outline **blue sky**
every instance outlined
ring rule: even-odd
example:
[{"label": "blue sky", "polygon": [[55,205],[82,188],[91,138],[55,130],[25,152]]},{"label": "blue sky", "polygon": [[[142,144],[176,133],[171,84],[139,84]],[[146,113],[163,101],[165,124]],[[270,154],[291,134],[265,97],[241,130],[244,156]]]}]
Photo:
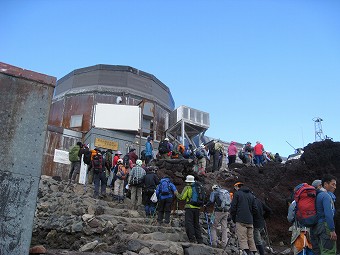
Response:
[{"label": "blue sky", "polygon": [[286,156],[294,152],[286,141],[299,148],[315,141],[314,117],[322,117],[323,133],[339,142],[340,78],[340,0],[233,0],[216,1],[212,0],[164,1],[141,0],[137,1],[121,0],[74,1],[70,0],[28,1],[2,0],[0,4],[1,16],[0,61],[60,78],[75,69],[98,64],[127,65],[151,73],[169,87],[177,106],[185,105],[210,113],[210,127],[206,135],[228,141],[234,140],[241,143],[261,141],[266,150]]}]

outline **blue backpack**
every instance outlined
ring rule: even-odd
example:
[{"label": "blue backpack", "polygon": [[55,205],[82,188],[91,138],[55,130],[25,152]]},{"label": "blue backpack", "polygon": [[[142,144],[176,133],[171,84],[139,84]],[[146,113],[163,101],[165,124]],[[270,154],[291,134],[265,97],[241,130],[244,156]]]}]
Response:
[{"label": "blue backpack", "polygon": [[189,204],[195,206],[200,206],[204,205],[206,198],[206,193],[204,188],[202,184],[196,181],[191,187],[192,187],[192,196],[190,199]]},{"label": "blue backpack", "polygon": [[170,180],[168,179],[163,179],[162,181],[161,179],[160,186],[160,192],[158,192],[162,195],[168,195],[172,193],[172,192],[170,184]]}]

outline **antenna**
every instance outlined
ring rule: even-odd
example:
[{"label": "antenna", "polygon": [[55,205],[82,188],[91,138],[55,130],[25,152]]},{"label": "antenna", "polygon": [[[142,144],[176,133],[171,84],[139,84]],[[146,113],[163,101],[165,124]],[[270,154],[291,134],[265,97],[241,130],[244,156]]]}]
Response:
[{"label": "antenna", "polygon": [[315,141],[323,141],[324,139],[324,135],[322,130],[322,126],[321,122],[324,120],[319,117],[314,117],[312,120],[314,121],[315,133]]}]

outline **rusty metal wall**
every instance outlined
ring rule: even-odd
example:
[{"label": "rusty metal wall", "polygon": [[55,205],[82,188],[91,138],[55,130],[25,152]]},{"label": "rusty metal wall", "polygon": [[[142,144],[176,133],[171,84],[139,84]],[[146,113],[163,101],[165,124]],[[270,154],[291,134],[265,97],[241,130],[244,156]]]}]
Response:
[{"label": "rusty metal wall", "polygon": [[42,167],[48,116],[54,87],[56,82],[56,78],[29,71],[2,63],[0,63],[0,147],[2,150],[0,157],[0,198],[0,254],[4,255],[11,254],[28,254],[31,240],[32,230],[38,190]]}]

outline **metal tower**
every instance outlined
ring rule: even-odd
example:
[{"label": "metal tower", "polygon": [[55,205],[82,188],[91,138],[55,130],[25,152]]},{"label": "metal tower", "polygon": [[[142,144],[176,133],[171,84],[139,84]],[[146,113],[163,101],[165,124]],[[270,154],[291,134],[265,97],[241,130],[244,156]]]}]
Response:
[{"label": "metal tower", "polygon": [[314,121],[315,131],[315,141],[323,141],[324,139],[324,135],[322,130],[322,126],[321,122],[324,120],[319,117],[314,117],[312,120]]}]

